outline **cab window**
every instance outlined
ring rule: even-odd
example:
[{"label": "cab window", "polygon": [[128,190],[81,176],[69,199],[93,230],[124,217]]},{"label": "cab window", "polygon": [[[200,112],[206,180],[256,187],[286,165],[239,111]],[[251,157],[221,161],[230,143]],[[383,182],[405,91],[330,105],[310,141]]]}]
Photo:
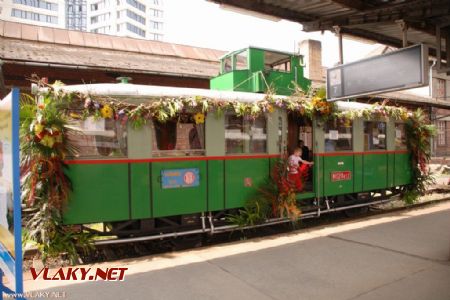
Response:
[{"label": "cab window", "polygon": [[353,150],[352,125],[352,120],[331,120],[326,123],[324,127],[325,137],[325,152],[345,151],[349,151]]},{"label": "cab window", "polygon": [[248,50],[245,50],[236,54],[235,55],[235,70],[244,70],[248,69]]},{"label": "cab window", "polygon": [[366,121],[364,124],[364,150],[386,150],[386,122],[370,121]]},{"label": "cab window", "polygon": [[186,156],[205,155],[205,135],[204,116],[202,115],[203,120],[195,122],[199,116],[191,113],[187,113],[180,115],[178,119],[161,122],[153,119],[153,142],[152,155],[155,157],[182,156]]},{"label": "cab window", "polygon": [[402,150],[407,149],[406,140],[405,124],[403,123],[396,123],[395,126],[395,142],[396,150]]},{"label": "cab window", "polygon": [[264,53],[264,57],[265,69],[267,70],[271,70],[283,72],[290,72],[291,70],[291,57],[289,54],[285,54],[276,52],[269,51],[265,51]]},{"label": "cab window", "polygon": [[262,116],[252,119],[231,113],[225,115],[225,128],[226,150],[226,154],[263,153],[267,153],[267,143],[266,120],[265,116]]},{"label": "cab window", "polygon": [[231,56],[227,56],[229,57],[225,57],[222,61],[222,73],[227,73],[232,71],[232,63]]}]

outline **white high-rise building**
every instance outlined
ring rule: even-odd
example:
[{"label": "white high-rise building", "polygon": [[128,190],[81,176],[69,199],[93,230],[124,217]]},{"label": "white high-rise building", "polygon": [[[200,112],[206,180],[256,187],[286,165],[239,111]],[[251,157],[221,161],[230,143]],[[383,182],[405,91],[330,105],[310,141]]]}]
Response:
[{"label": "white high-rise building", "polygon": [[65,13],[65,0],[0,0],[0,19],[8,21],[18,22],[35,25],[55,27],[58,28],[65,28],[66,24]]},{"label": "white high-rise building", "polygon": [[91,32],[101,33],[145,39],[156,40],[163,40],[163,5],[162,0],[87,0],[87,30]]},{"label": "white high-rise building", "polygon": [[63,28],[99,33],[160,41],[163,40],[163,31],[164,19],[163,0],[0,0],[0,19],[2,20],[25,23],[35,25]]}]

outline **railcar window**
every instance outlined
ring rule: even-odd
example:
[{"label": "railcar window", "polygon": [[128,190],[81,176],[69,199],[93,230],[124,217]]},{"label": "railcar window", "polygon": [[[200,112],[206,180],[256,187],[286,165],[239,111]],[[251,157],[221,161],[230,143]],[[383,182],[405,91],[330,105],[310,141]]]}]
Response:
[{"label": "railcar window", "polygon": [[227,73],[232,71],[232,63],[231,56],[227,56],[229,57],[225,57],[222,62],[223,66],[222,66],[223,68],[223,72],[221,73]]},{"label": "railcar window", "polygon": [[235,55],[235,70],[244,70],[248,69],[248,51],[246,50],[243,51]]},{"label": "railcar window", "polygon": [[406,139],[405,124],[403,123],[396,123],[395,126],[395,141],[396,149],[398,150],[402,150],[407,148],[406,143]]},{"label": "railcar window", "polygon": [[[178,119],[167,121],[163,123],[153,120],[153,156],[159,157],[176,156],[205,155],[205,133],[204,118],[203,114],[198,115],[189,113],[181,114]],[[195,121],[196,118],[200,118],[200,120]]]},{"label": "railcar window", "polygon": [[233,114],[225,114],[225,128],[226,150],[226,154],[251,153],[267,153],[267,141],[266,122],[266,118],[262,116],[253,119]]},{"label": "railcar window", "polygon": [[352,120],[331,120],[325,124],[324,128],[325,136],[325,152],[344,151],[349,151],[353,150],[352,125]]},{"label": "railcar window", "polygon": [[75,157],[84,158],[113,157],[127,157],[127,125],[117,120],[111,119],[96,119],[93,117],[89,117],[85,120],[76,119],[71,122],[70,127],[75,130],[69,132],[68,136],[68,140],[74,147],[76,153]]},{"label": "railcar window", "polygon": [[364,150],[382,150],[386,149],[386,122],[366,121],[364,124]]}]

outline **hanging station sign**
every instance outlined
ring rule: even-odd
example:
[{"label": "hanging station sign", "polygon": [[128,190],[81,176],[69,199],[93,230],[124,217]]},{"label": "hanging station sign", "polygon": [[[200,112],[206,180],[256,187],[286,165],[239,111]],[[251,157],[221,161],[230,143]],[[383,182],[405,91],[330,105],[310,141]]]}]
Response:
[{"label": "hanging station sign", "polygon": [[333,101],[343,99],[354,98],[360,96],[427,86],[429,81],[428,48],[422,44],[405,48],[395,51],[346,64],[341,65],[327,69],[327,101]]},{"label": "hanging station sign", "polygon": [[[23,292],[22,261],[21,217],[20,188],[19,140],[19,89],[13,89],[11,93],[2,100],[0,100],[0,272],[0,294],[7,293],[9,294],[14,293],[19,294]],[[5,286],[2,281],[2,274],[5,274],[9,283]]]}]

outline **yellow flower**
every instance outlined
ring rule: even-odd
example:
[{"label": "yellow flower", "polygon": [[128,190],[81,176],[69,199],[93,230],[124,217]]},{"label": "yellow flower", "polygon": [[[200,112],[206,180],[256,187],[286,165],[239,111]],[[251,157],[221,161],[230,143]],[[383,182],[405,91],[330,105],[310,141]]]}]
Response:
[{"label": "yellow flower", "polygon": [[205,121],[205,116],[204,114],[199,112],[194,115],[194,120],[196,124],[203,124]]},{"label": "yellow flower", "polygon": [[36,135],[40,135],[44,129],[44,125],[38,123],[38,125],[37,123],[34,127],[34,132]]},{"label": "yellow flower", "polygon": [[269,113],[273,113],[274,111],[274,109],[272,105],[268,105],[268,111]]},{"label": "yellow flower", "polygon": [[80,119],[81,117],[82,116],[76,113],[73,113],[73,112],[69,114],[70,117],[74,119]]},{"label": "yellow flower", "polygon": [[49,135],[45,135],[40,141],[41,144],[47,147],[52,148],[53,148],[53,146],[55,142],[54,138],[53,137]]},{"label": "yellow flower", "polygon": [[108,119],[108,118],[112,118],[113,116],[113,111],[111,107],[107,105],[104,105],[102,109],[101,108],[100,112],[103,118]]}]

